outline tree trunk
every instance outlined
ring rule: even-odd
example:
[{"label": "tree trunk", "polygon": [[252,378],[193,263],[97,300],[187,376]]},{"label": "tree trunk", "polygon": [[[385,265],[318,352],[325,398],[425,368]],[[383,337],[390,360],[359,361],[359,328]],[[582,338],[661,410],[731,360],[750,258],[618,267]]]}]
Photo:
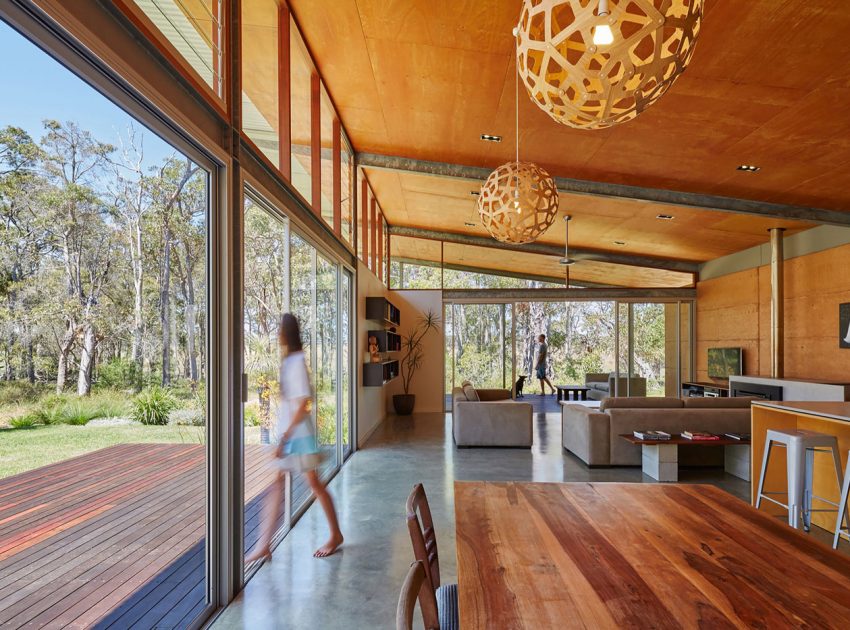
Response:
[{"label": "tree trunk", "polygon": [[162,386],[167,387],[171,385],[171,342],[170,335],[171,331],[170,292],[171,252],[171,240],[169,231],[166,227],[164,238],[162,277],[160,296],[160,317],[162,340]]},{"label": "tree trunk", "polygon": [[34,385],[36,379],[35,378],[34,351],[34,345],[32,339],[30,338],[27,344],[26,350],[26,354],[27,378],[30,383]]},{"label": "tree trunk", "polygon": [[77,392],[79,396],[85,396],[90,394],[91,390],[95,347],[96,343],[94,325],[88,321],[84,326],[82,351],[80,359]]},{"label": "tree trunk", "polygon": [[137,372],[135,385],[138,390],[141,385],[141,375],[143,371],[143,358],[142,354],[143,334],[143,282],[142,239],[141,222],[137,221],[134,226],[133,243],[131,250],[134,292],[134,317],[131,356]]},{"label": "tree trunk", "polygon": [[56,393],[61,394],[65,387],[68,363],[68,356],[75,337],[76,330],[76,326],[73,320],[66,320],[66,331],[60,343],[58,361],[56,387]]},{"label": "tree trunk", "polygon": [[185,309],[186,331],[186,346],[190,381],[197,382],[198,378],[198,372],[196,352],[196,343],[195,339],[196,319],[195,292],[192,274],[192,267],[190,263],[190,254],[188,244],[184,243],[184,247],[186,256],[185,273],[185,291],[186,305]]}]

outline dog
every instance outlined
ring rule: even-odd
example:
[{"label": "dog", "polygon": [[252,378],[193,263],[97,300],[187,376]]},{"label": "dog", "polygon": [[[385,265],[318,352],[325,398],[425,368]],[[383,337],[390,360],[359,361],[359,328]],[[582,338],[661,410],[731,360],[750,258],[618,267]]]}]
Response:
[{"label": "dog", "polygon": [[515,390],[516,392],[515,397],[520,398],[524,397],[523,390],[525,381],[527,377],[526,375],[520,375],[516,381]]}]

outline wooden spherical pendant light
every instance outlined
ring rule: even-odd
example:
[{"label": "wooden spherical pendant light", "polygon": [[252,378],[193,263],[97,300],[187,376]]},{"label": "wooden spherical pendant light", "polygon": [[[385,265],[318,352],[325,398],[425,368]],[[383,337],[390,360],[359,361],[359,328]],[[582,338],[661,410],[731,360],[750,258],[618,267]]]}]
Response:
[{"label": "wooden spherical pendant light", "polygon": [[575,128],[594,129],[609,127],[632,119],[654,103],[667,91],[691,60],[699,31],[704,0],[524,0],[516,33],[519,73],[532,101],[557,121]]},{"label": "wooden spherical pendant light", "polygon": [[492,172],[482,187],[478,199],[478,209],[483,225],[493,238],[501,242],[520,243],[527,243],[535,240],[551,226],[557,215],[559,200],[557,188],[553,180],[546,171],[533,163],[525,162],[509,162],[502,165]]}]

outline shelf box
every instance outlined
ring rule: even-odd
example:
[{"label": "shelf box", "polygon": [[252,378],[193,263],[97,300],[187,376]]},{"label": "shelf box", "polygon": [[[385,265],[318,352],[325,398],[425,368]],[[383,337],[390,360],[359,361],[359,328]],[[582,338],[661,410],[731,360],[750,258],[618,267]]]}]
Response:
[{"label": "shelf box", "polygon": [[366,297],[366,319],[382,322],[397,326],[400,325],[400,310],[385,298],[381,297]]},{"label": "shelf box", "polygon": [[369,387],[377,387],[382,386],[390,382],[399,376],[399,360],[395,360],[381,363],[369,363],[363,364],[363,385]]}]

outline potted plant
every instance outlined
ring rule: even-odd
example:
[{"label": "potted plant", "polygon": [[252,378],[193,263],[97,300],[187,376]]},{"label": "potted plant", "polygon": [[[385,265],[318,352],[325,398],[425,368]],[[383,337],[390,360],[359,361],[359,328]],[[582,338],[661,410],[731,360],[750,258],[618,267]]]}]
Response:
[{"label": "potted plant", "polygon": [[400,372],[404,393],[393,395],[393,405],[397,415],[410,415],[413,411],[415,404],[415,395],[410,393],[410,388],[413,377],[417,370],[421,367],[424,355],[423,341],[430,331],[437,330],[439,322],[438,318],[432,311],[428,311],[406,335],[401,335],[402,341],[401,348],[403,355],[400,361]]}]

